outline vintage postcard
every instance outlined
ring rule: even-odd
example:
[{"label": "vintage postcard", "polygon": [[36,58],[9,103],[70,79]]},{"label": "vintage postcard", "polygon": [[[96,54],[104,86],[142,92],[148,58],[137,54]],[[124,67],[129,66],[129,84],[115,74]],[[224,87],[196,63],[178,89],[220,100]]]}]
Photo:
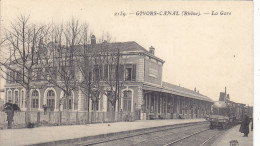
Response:
[{"label": "vintage postcard", "polygon": [[233,145],[249,146],[253,145],[254,129],[253,122],[254,91],[253,16],[253,1],[206,1],[134,0],[22,0],[1,0],[0,71],[0,146],[21,145],[149,145],[214,146]]}]

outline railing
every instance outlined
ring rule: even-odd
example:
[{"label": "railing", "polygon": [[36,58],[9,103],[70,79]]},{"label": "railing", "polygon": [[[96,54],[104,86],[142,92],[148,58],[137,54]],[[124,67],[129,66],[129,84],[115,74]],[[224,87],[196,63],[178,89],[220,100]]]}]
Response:
[{"label": "railing", "polygon": [[[58,112],[60,111],[50,112],[46,112],[44,113],[43,111],[39,112],[35,111],[36,112],[32,111],[30,113],[30,122],[34,124],[36,126],[48,126],[69,125],[76,125],[91,124],[98,123],[119,122],[123,122],[127,121],[130,122],[140,118],[140,116],[138,113],[126,112],[90,112],[80,111],[76,112],[72,111],[66,111]],[[12,128],[24,128],[26,127],[25,120],[25,113],[27,112],[15,112],[14,115],[14,120],[12,124]],[[6,129],[7,127],[7,117],[6,113],[2,112],[0,112],[0,125],[1,129]]]}]

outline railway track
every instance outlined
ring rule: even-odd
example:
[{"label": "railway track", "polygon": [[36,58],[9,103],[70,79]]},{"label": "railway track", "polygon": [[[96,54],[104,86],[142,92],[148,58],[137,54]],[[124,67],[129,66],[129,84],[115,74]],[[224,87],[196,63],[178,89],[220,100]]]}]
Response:
[{"label": "railway track", "polygon": [[[196,132],[181,138],[175,140],[171,142],[164,145],[165,146],[183,145],[191,145],[206,146],[210,145],[210,141],[215,138],[218,138],[224,131],[223,132],[211,134],[209,132],[213,130],[210,129],[203,129],[203,130]],[[210,134],[210,136],[208,138],[204,138],[197,135],[201,134],[204,133],[204,135],[206,135]],[[194,144],[194,140],[193,139],[197,139],[201,140],[200,141],[196,143],[196,141]],[[192,139],[192,137],[194,137],[196,138],[194,138]],[[196,137],[194,136],[198,136]],[[186,144],[185,142],[186,140]]]},{"label": "railway track", "polygon": [[83,142],[75,144],[76,145],[154,145],[149,143],[150,140],[161,141],[161,140],[160,136],[158,137],[155,136],[164,134],[163,135],[167,137],[171,136],[173,131],[176,132],[181,131],[184,129],[188,130],[189,129],[193,129],[197,127],[205,126],[208,127],[209,123],[207,122],[198,122],[194,123],[188,123],[176,125],[172,125],[160,127],[156,127],[152,129],[146,130],[140,130],[129,134],[124,134],[116,136],[112,136],[96,139]]},{"label": "railway track", "polygon": [[208,129],[204,130],[202,130],[198,132],[191,134],[182,138],[178,139],[174,141],[164,145],[165,146],[170,146],[181,141],[190,137],[198,134],[205,131],[210,130]]}]

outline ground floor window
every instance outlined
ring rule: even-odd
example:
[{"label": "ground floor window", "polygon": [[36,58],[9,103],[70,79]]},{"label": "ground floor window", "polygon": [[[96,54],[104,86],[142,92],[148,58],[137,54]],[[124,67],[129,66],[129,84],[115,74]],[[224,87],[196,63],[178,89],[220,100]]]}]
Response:
[{"label": "ground floor window", "polygon": [[32,96],[31,107],[34,108],[38,108],[39,106],[39,92],[37,90],[33,90],[32,92]]},{"label": "ground floor window", "polygon": [[66,96],[64,92],[61,93],[62,97],[61,97],[63,100],[63,104],[62,102],[63,106],[63,110],[64,109],[72,110],[73,108],[73,103],[74,105],[74,110],[75,108],[75,104],[78,104],[74,102],[74,95],[72,90],[67,96]]},{"label": "ground floor window", "polygon": [[13,92],[15,93],[15,105],[16,103],[19,107],[19,95],[18,91]]},{"label": "ground floor window", "polygon": [[93,110],[98,111],[99,109],[99,101],[93,102],[92,100],[92,110],[95,111]]},{"label": "ground floor window", "polygon": [[8,102],[12,102],[12,93],[13,92],[9,91],[7,93],[7,100]]},{"label": "ground floor window", "polygon": [[49,111],[54,111],[55,105],[55,92],[53,90],[49,90],[47,93],[47,108],[51,110]]},{"label": "ground floor window", "polygon": [[37,99],[32,99],[32,105],[31,103],[32,107],[33,108],[38,108],[39,106],[39,100]]},{"label": "ground floor window", "polygon": [[[64,102],[63,109],[67,109],[71,110],[72,109],[73,99],[69,98],[68,101],[68,105],[67,104],[66,100],[67,101],[66,99]],[[68,106],[68,108],[66,107]]]},{"label": "ground floor window", "polygon": [[69,107],[67,108],[72,109],[72,99],[69,99],[69,105],[68,103]]},{"label": "ground floor window", "polygon": [[47,99],[47,107],[52,111],[54,111],[55,105],[55,99]]},{"label": "ground floor window", "polygon": [[123,94],[124,92],[123,101],[123,111],[126,111],[131,112],[131,108],[132,96],[132,92],[130,91],[124,91]]}]

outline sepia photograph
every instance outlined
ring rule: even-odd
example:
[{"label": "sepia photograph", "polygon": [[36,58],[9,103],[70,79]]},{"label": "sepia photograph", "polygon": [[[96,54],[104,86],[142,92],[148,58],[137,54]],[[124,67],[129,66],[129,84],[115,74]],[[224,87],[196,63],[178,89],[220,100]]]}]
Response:
[{"label": "sepia photograph", "polygon": [[253,1],[247,0],[205,0],[201,1],[161,0],[48,0],[0,0],[0,7],[0,146],[21,146],[25,145],[50,146],[76,145],[119,146],[237,146],[254,146],[254,140],[254,50],[254,8]]}]

